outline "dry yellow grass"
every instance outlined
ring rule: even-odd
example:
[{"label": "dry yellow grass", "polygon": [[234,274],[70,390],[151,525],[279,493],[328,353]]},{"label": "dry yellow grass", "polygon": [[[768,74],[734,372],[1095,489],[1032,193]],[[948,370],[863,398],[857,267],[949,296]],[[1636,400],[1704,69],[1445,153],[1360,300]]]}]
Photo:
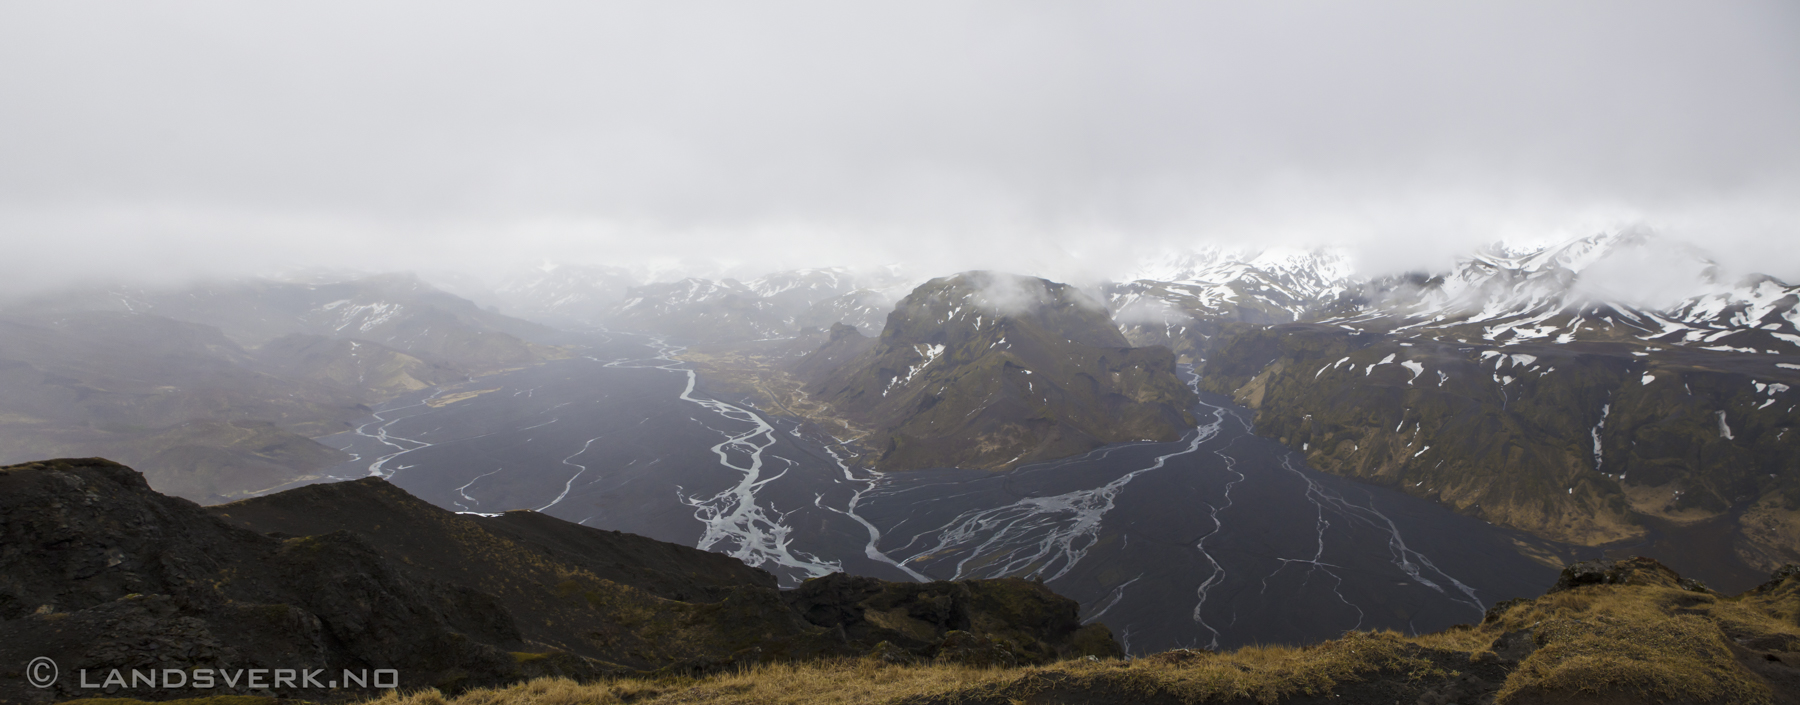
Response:
[{"label": "dry yellow grass", "polygon": [[827,703],[873,703],[941,699],[953,701],[986,694],[1005,700],[1025,698],[1049,688],[1102,691],[1126,700],[1159,695],[1190,703],[1219,698],[1247,698],[1270,703],[1285,695],[1325,693],[1333,683],[1354,677],[1360,672],[1385,668],[1409,670],[1419,677],[1441,672],[1430,661],[1401,653],[1404,639],[1390,633],[1356,635],[1326,648],[1253,647],[1222,656],[1207,656],[1186,664],[1145,659],[1133,661],[1070,661],[1046,667],[983,669],[952,665],[905,666],[884,664],[871,659],[837,660],[800,664],[765,664],[736,672],[695,679],[617,679],[585,684],[562,678],[539,679],[504,688],[473,690],[451,698],[434,690],[392,695],[366,705],[562,705],[620,703],[804,704]]},{"label": "dry yellow grass", "polygon": [[[1633,702],[1768,703],[1772,695],[1767,684],[1738,661],[1730,643],[1752,643],[1783,651],[1800,650],[1800,627],[1790,618],[1800,606],[1800,577],[1779,590],[1730,598],[1661,586],[1590,585],[1556,593],[1508,608],[1487,623],[1412,638],[1389,632],[1352,632],[1341,638],[1305,647],[1255,646],[1224,653],[1171,652],[1130,661],[1067,661],[1042,667],[982,669],[946,664],[892,665],[868,658],[762,665],[699,678],[620,678],[587,683],[555,678],[449,696],[434,690],[392,694],[364,705],[563,705],[621,703],[792,704],[849,703],[1028,702],[1045,693],[1106,702],[1277,702],[1287,698],[1332,693],[1378,681],[1393,687],[1423,689],[1467,681],[1476,673],[1493,678],[1486,687],[1500,704],[1544,699],[1573,702],[1609,696]],[[1520,644],[1520,634],[1536,648],[1514,664],[1494,651],[1506,637]]]},{"label": "dry yellow grass", "polygon": [[1626,691],[1663,700],[1702,702],[1723,697],[1726,702],[1767,702],[1770,694],[1766,688],[1732,656],[1724,621],[1745,632],[1770,633],[1789,632],[1799,639],[1794,627],[1774,622],[1765,615],[1723,604],[1710,595],[1669,588],[1594,586],[1582,590],[1545,596],[1513,622],[1532,617],[1542,647],[1522,664],[1500,693],[1502,702],[1514,695],[1537,691],[1595,693]]},{"label": "dry yellow grass", "polygon": [[[240,695],[221,695],[215,696],[159,701],[156,705],[277,705],[280,701],[272,697]],[[149,705],[149,701],[126,698],[89,698],[64,701],[58,705]]]},{"label": "dry yellow grass", "polygon": [[1312,648],[1250,647],[1226,654],[1124,661],[1069,661],[1043,667],[981,669],[955,665],[888,665],[872,659],[847,659],[798,664],[768,664],[702,678],[647,679],[623,678],[584,684],[561,678],[539,679],[504,688],[474,690],[450,698],[435,690],[390,695],[365,705],[560,705],[628,703],[790,704],[847,703],[981,699],[1018,700],[1051,689],[1103,692],[1126,701],[1158,696],[1183,702],[1244,698],[1271,703],[1284,696],[1325,693],[1332,685],[1371,671],[1390,671],[1414,678],[1451,675],[1424,658],[1409,653],[1408,640],[1392,632],[1353,634]]}]

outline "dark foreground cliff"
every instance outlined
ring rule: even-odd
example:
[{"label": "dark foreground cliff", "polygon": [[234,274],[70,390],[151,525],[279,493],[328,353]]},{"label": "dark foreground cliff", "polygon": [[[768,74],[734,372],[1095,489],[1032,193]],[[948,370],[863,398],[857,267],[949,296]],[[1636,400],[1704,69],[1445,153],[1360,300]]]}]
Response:
[{"label": "dark foreground cliff", "polygon": [[[211,508],[156,493],[132,469],[102,459],[72,459],[0,467],[0,702],[40,702],[102,696],[161,700],[202,695],[255,694],[312,700],[340,700],[357,694],[342,688],[225,686],[208,690],[132,687],[83,688],[83,682],[103,685],[110,671],[230,673],[250,669],[318,670],[322,683],[340,673],[394,669],[403,688],[435,687],[450,692],[541,676],[599,677],[638,674],[695,674],[789,660],[876,654],[895,660],[936,659],[1009,667],[1083,655],[1112,656],[1119,650],[1104,626],[1079,624],[1076,604],[1037,584],[1017,579],[903,584],[837,575],[811,580],[795,590],[777,590],[775,577],[727,557],[628,534],[591,529],[527,511],[488,517],[456,514],[431,506],[376,478],[308,487]],[[31,687],[27,664],[38,656],[54,660],[61,675],[49,688]]]}]

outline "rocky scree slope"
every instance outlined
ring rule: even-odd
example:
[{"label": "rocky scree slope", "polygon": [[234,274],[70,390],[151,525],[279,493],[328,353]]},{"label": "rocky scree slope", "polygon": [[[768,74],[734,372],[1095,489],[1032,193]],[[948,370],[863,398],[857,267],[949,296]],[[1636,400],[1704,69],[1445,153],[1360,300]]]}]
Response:
[{"label": "rocky scree slope", "polygon": [[806,392],[857,424],[874,430],[861,444],[873,450],[875,467],[886,470],[950,467],[1008,469],[1029,462],[1078,454],[1108,443],[1139,440],[1173,441],[1193,425],[1194,394],[1178,376],[1174,354],[1164,347],[1130,347],[1099,303],[1070,286],[1035,278],[991,272],[968,272],[922,284],[896,306],[879,338],[871,341],[845,326],[833,330],[830,342],[793,366],[807,378]]},{"label": "rocky scree slope", "polygon": [[[398,669],[403,687],[433,686],[452,691],[540,675],[588,677],[637,672],[702,672],[758,662],[880,652],[892,658],[952,658],[1006,664],[1119,652],[1104,626],[1079,624],[1076,604],[1033,582],[1006,580],[899,584],[835,575],[783,593],[772,576],[724,556],[632,535],[587,528],[525,511],[493,517],[453,514],[419,500],[378,479],[312,486],[211,508],[154,493],[132,469],[102,459],[70,459],[0,467],[0,662],[22,664],[40,655],[55,659],[65,674],[136,668],[243,668]],[[50,691],[30,687],[21,673],[0,672],[0,701],[21,702],[95,695],[65,677]],[[344,692],[285,690],[278,695],[318,700],[346,697]],[[108,693],[156,700],[180,697],[180,689]]]}]

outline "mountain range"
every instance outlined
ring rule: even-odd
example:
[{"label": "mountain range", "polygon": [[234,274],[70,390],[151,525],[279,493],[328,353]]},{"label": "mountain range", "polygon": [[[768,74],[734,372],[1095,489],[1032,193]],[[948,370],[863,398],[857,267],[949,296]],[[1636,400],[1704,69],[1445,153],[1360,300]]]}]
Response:
[{"label": "mountain range", "polygon": [[[1207,256],[1165,270],[1187,278],[1170,281],[1142,280],[1108,289],[1133,341],[1170,344],[1197,361],[1205,390],[1230,395],[1256,411],[1256,431],[1302,451],[1314,467],[1424,496],[1493,522],[1574,544],[1605,545],[1670,535],[1685,527],[1713,527],[1730,537],[1707,545],[1741,560],[1748,570],[1765,570],[1800,557],[1800,448],[1792,445],[1800,374],[1800,289],[1761,274],[1730,279],[1696,251],[1640,230],[1622,230],[1550,245],[1490,248],[1459,261],[1453,271],[1357,279],[1329,252]],[[1664,294],[1663,302],[1615,297],[1636,278],[1654,277],[1637,287]]]},{"label": "mountain range", "polygon": [[[1344,254],[1328,250],[1203,250],[1154,256],[1127,278],[1092,291],[997,273],[959,275],[914,285],[899,270],[795,269],[744,280],[692,278],[654,283],[624,268],[568,265],[527,269],[485,297],[538,324],[486,309],[406,275],[238,281],[159,291],[115,288],[67,292],[0,308],[3,461],[91,451],[135,462],[158,488],[213,501],[277,486],[332,463],[337,452],[311,442],[397,394],[557,357],[555,324],[640,331],[708,349],[776,344],[787,397],[860,429],[872,465],[884,469],[948,466],[1008,468],[1124,440],[1169,439],[1188,423],[1176,363],[1193,364],[1201,391],[1230,395],[1255,411],[1256,431],[1302,452],[1315,467],[1423,496],[1490,521],[1576,545],[1613,545],[1723,521],[1733,537],[1723,549],[1757,571],[1800,557],[1800,474],[1795,473],[1794,392],[1800,377],[1800,288],[1760,274],[1731,278],[1697,250],[1638,228],[1545,244],[1495,244],[1462,258],[1448,271],[1360,277]],[[984,314],[972,276],[1035,284],[1026,315]]]},{"label": "mountain range", "polygon": [[[1745,577],[1800,557],[1800,493],[1794,391],[1800,380],[1800,288],[1764,275],[1730,276],[1698,250],[1639,227],[1549,243],[1490,245],[1459,259],[1448,271],[1360,277],[1345,254],[1327,249],[1204,250],[1151,257],[1121,282],[1102,285],[1094,293],[1127,345],[1146,350],[1162,345],[1197,368],[1200,389],[1231,396],[1256,411],[1256,431],[1293,447],[1321,469],[1427,497],[1466,513],[1568,544],[1598,546],[1673,538],[1685,531],[1730,535],[1707,547],[1734,557]],[[1011,367],[984,368],[957,345],[979,337],[906,299],[894,308],[878,336],[862,321],[843,318],[859,335],[836,334],[795,370],[807,393],[874,431],[881,467],[1005,467],[1090,448],[1088,440],[1021,455],[1028,442],[994,445],[995,433],[955,423],[938,404],[957,395],[991,398]],[[687,283],[673,295],[638,302],[713,344],[797,334],[766,293],[778,287]],[[1045,384],[1064,391],[1085,386],[1076,367],[1035,370]],[[1092,399],[1072,399],[1068,408],[1046,407],[1041,417],[1066,420],[1103,407]],[[1081,340],[1058,322],[1041,338],[1073,350]],[[980,447],[984,437],[989,451],[958,450],[912,457],[901,446]],[[962,416],[984,407],[972,402],[950,404]],[[1067,361],[1081,356],[1058,349],[1045,355]],[[1133,434],[1085,434],[1086,438],[1121,439]],[[1162,438],[1165,426],[1138,435]],[[804,280],[793,272],[770,281]]]},{"label": "mountain range", "polygon": [[[1559,567],[1578,555],[1622,555],[1646,546],[1705,566],[1706,577],[1745,587],[1800,557],[1800,288],[1764,275],[1731,276],[1697,250],[1638,228],[1543,244],[1497,244],[1469,254],[1445,271],[1359,277],[1346,255],[1328,250],[1209,250],[1159,255],[1123,281],[1084,288],[1020,274],[980,270],[926,280],[836,268],[657,282],[611,267],[538,267],[466,300],[412,275],[233,280],[168,289],[87,288],[0,306],[0,463],[92,454],[127,461],[145,474],[102,460],[44,462],[4,469],[10,552],[0,597],[8,643],[56,646],[77,662],[139,658],[155,639],[133,625],[180,630],[194,663],[409,664],[423,681],[452,691],[535,676],[697,672],[778,659],[873,654],[897,663],[946,657],[1007,665],[1117,650],[1048,589],[1023,581],[904,585],[836,575],[781,593],[770,576],[721,556],[567,524],[533,513],[452,514],[376,479],[309,485],[348,456],[314,439],[353,428],[386,402],[436,389],[432,404],[455,404],[480,392],[480,376],[558,360],[679,372],[684,360],[714,381],[753,366],[739,403],[708,407],[730,419],[764,414],[796,422],[726,438],[714,454],[751,453],[746,493],[762,484],[758,432],[794,434],[813,421],[858,456],[839,458],[849,510],[887,473],[944,468],[1006,472],[1120,443],[1179,440],[1195,429],[1197,400],[1220,394],[1246,409],[1254,432],[1285,445],[1315,469],[1410,494],[1520,533],[1518,552]],[[1511,617],[1503,604],[1456,659],[1490,650],[1523,665],[1522,620],[1584,607],[1554,595]],[[656,360],[578,359],[576,328],[654,341]],[[1642,566],[1629,571],[1658,606],[1707,588]],[[1765,607],[1781,619],[1793,585],[1778,572]],[[378,602],[402,617],[383,623],[364,608]],[[875,525],[866,522],[870,558],[883,557]],[[1023,623],[996,604],[1034,604]],[[1539,648],[1575,633],[1536,631]],[[353,596],[329,582],[368,578]],[[1759,642],[1757,655],[1792,645]]]}]

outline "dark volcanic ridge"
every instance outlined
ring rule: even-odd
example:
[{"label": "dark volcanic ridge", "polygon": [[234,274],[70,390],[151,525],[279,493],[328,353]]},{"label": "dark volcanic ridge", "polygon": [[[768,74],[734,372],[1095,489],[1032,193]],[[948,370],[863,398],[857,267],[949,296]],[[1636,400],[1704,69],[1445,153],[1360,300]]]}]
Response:
[{"label": "dark volcanic ridge", "polygon": [[[38,656],[54,659],[65,676],[48,690],[29,686],[22,672],[0,672],[0,702],[31,702],[105,695],[168,700],[197,692],[177,689],[82,689],[75,674],[86,668],[95,683],[113,669],[250,669],[397,670],[402,688],[431,686],[453,691],[546,675],[586,677],[641,672],[703,672],[761,662],[879,652],[898,659],[947,659],[1004,665],[1121,654],[1105,626],[1079,624],[1077,604],[1036,583],[1015,579],[900,584],[836,574],[781,592],[774,576],[722,555],[519,511],[496,516],[459,515],[430,505],[377,478],[308,487],[210,508],[156,493],[130,468],[102,459],[64,459],[0,467],[0,663],[23,664]],[[315,700],[365,696],[340,689],[287,689],[271,694]],[[201,694],[251,693],[243,682]]]}]

